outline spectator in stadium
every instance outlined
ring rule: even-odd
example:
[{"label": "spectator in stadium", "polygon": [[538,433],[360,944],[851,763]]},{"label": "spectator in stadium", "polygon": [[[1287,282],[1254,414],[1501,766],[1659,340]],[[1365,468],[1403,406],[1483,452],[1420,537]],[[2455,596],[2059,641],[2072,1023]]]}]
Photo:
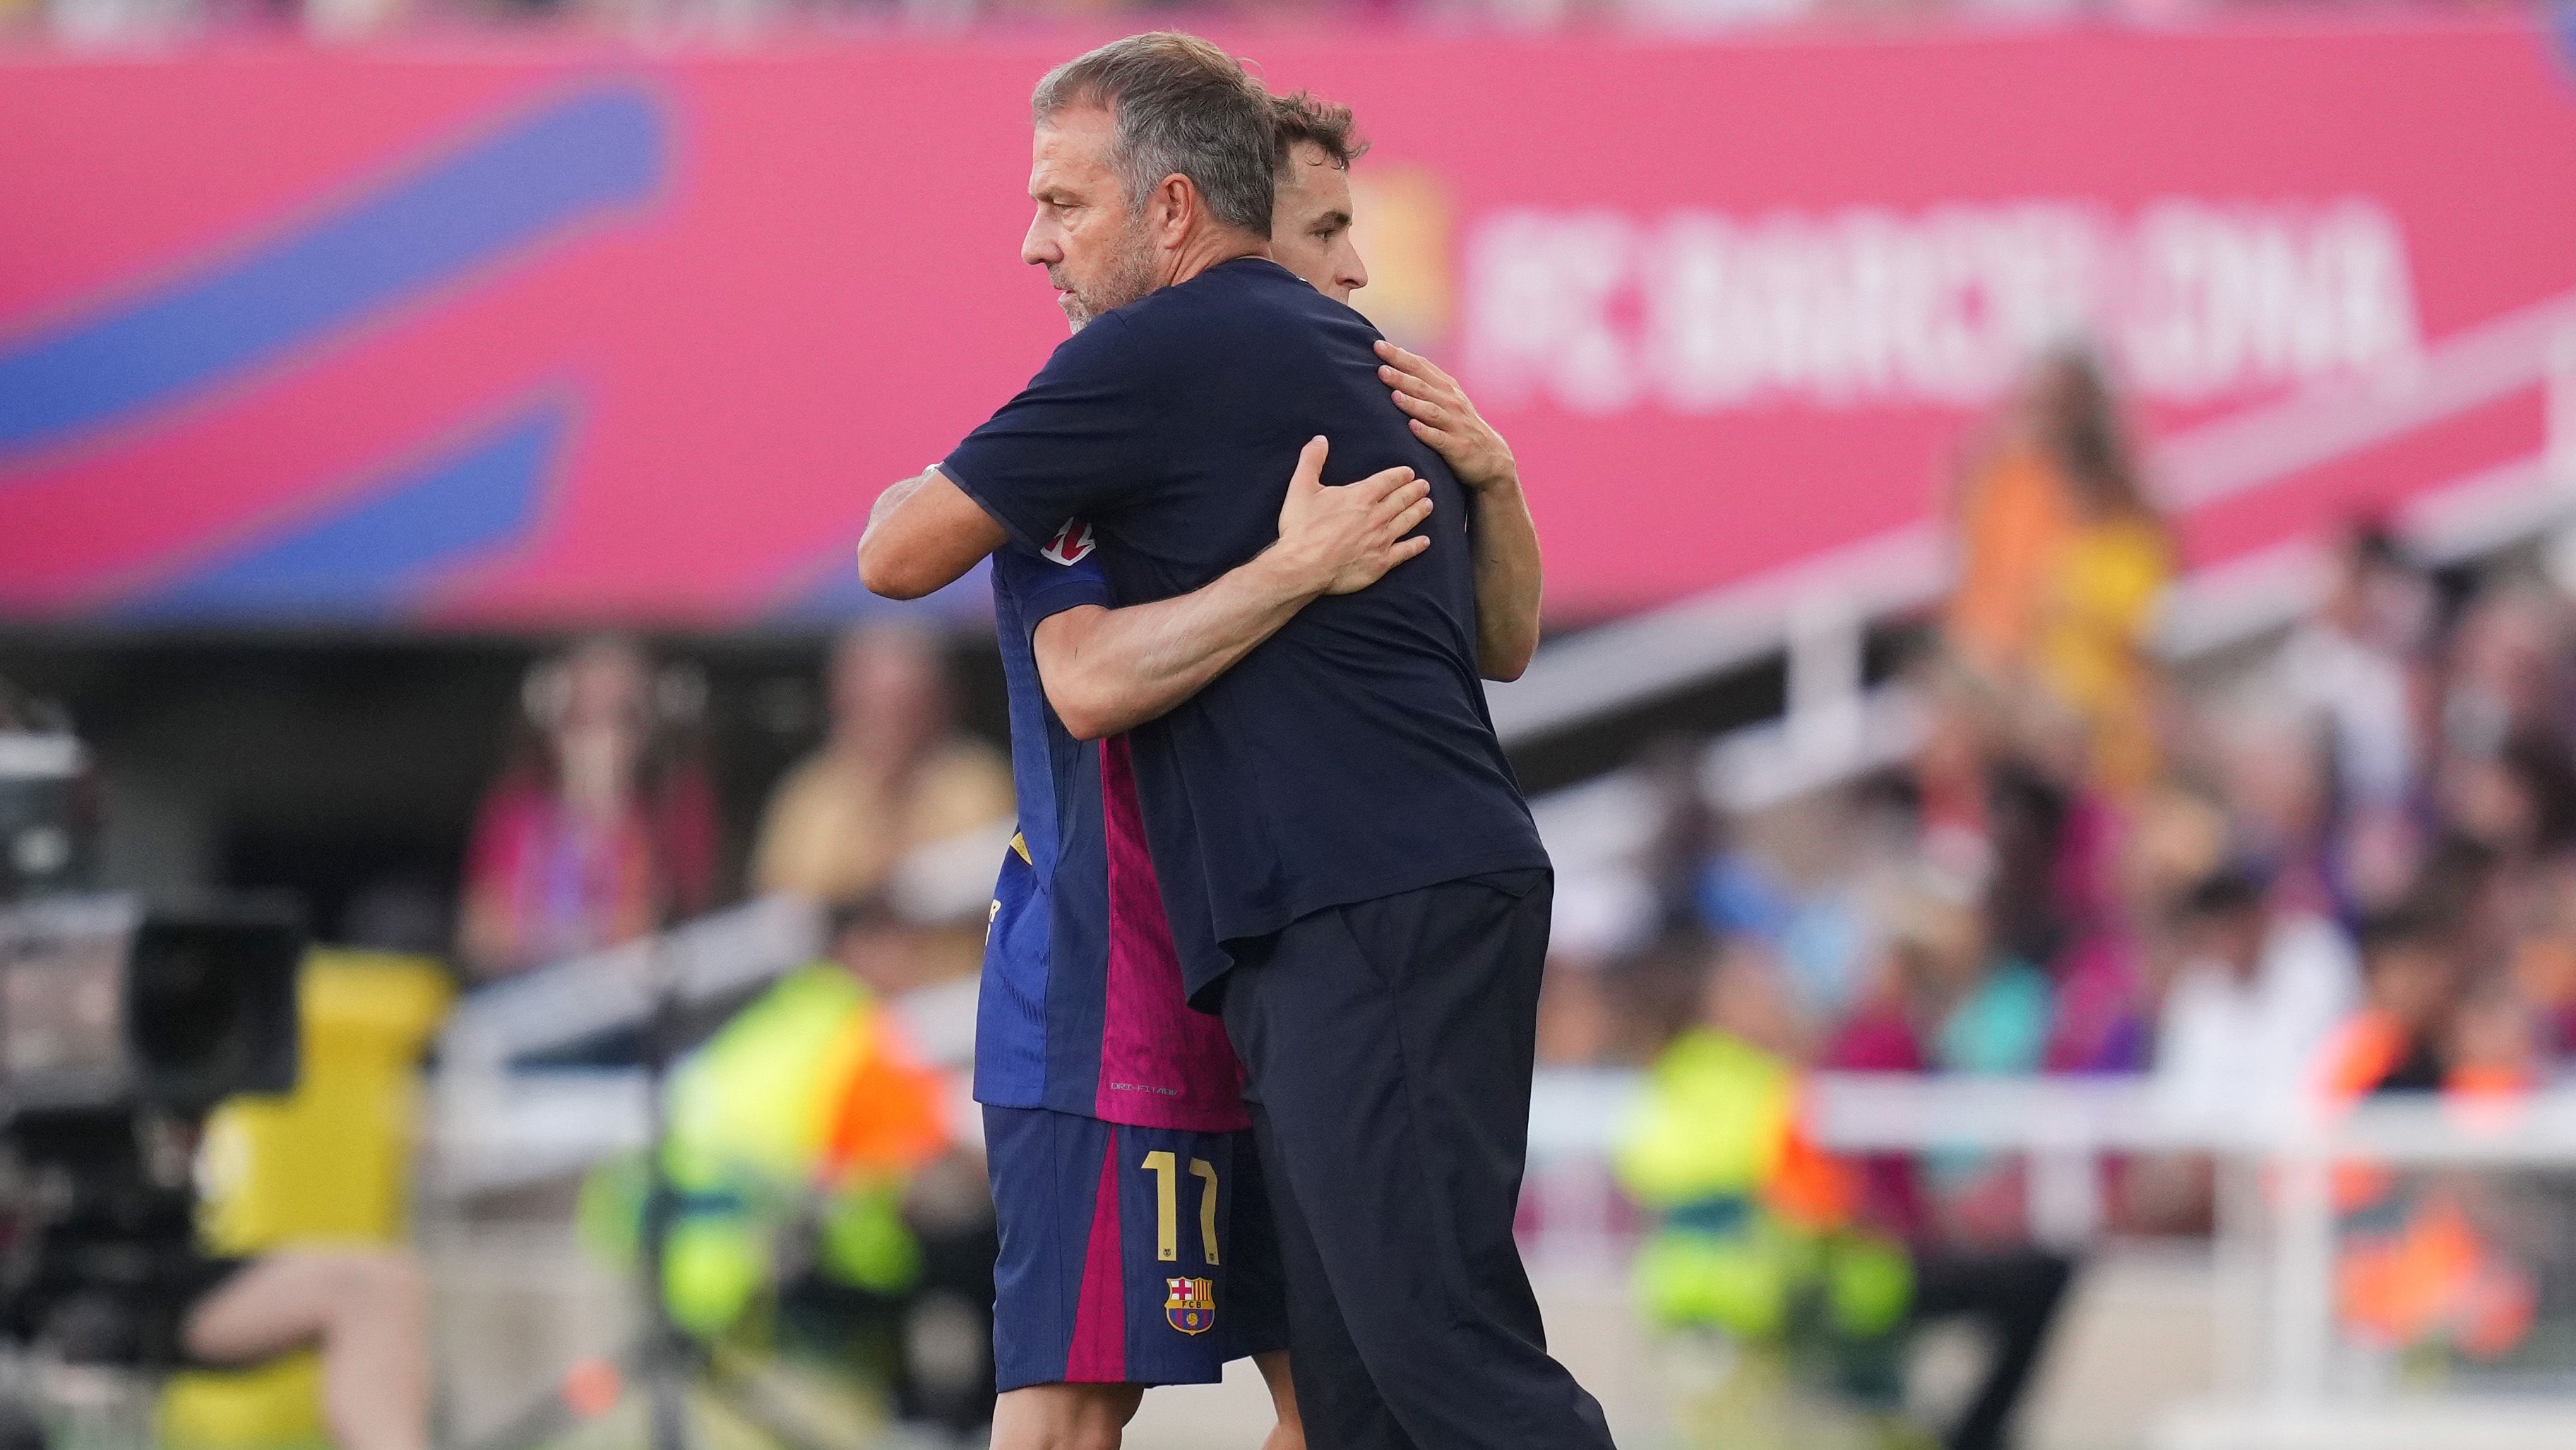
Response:
[{"label": "spectator in stadium", "polygon": [[[1909,1331],[1937,1321],[1963,1319],[1992,1340],[1984,1377],[1942,1440],[1953,1450],[1987,1450],[2002,1445],[2071,1277],[2072,1264],[2061,1256],[2022,1247],[1964,1252],[1925,1240],[1909,1202],[1887,1196],[1883,1176],[1820,1152],[1802,1126],[1803,1060],[1797,1016],[1772,964],[1754,953],[1733,953],[1720,960],[1704,980],[1700,1020],[1676,1036],[1651,1069],[1643,1099],[1620,1132],[1614,1163],[1624,1188],[1660,1219],[1636,1266],[1638,1295],[1663,1327],[1719,1331],[1741,1348],[1734,1378],[1768,1376],[1775,1398],[1784,1360],[1808,1360],[1879,1428],[1873,1439],[1893,1444],[1902,1352]],[[1781,1443],[1843,1443],[1847,1437],[1813,1424],[1788,1426]],[[1731,1407],[1741,1421],[1747,1408],[1739,1391]]]},{"label": "spectator in stadium", "polygon": [[[1949,903],[1936,892],[1923,895],[1905,907],[1895,929],[1916,981],[1925,1052],[1934,1070],[1965,1075],[2006,1076],[2033,1073],[2040,1068],[2052,1011],[2052,984],[2034,962],[2003,950],[1984,929],[1978,913]],[[1970,1152],[1933,1154],[1924,1164],[1935,1216],[1951,1239],[1986,1246],[2012,1242],[2023,1232],[2025,1196],[2021,1166],[2012,1160]]]},{"label": "spectator in stadium", "polygon": [[2535,869],[2532,892],[2510,950],[2506,971],[2515,993],[2537,1015],[2540,1049],[2545,1059],[2567,1056],[2576,1049],[2576,860],[2563,855]]},{"label": "spectator in stadium", "polygon": [[[2539,1296],[2527,1252],[2517,1252],[2504,1226],[2532,1217],[2526,1189],[2460,1175],[2395,1173],[2364,1161],[2337,1164],[2332,1187],[2343,1221],[2336,1272],[2337,1306],[2344,1324],[2360,1341],[2382,1348],[2497,1360],[2520,1348],[2534,1328]],[[2460,901],[2435,882],[2407,904],[2374,918],[2362,931],[2369,999],[2329,1047],[2323,1063],[2328,1102],[2341,1103],[2379,1094],[2438,1092],[2450,1103],[2455,1121],[2473,1125],[2484,1111],[2518,1099],[2539,1083],[2535,1016],[2504,977],[2477,978],[2461,955]]]},{"label": "spectator in stadium", "polygon": [[2568,743],[2551,730],[2519,734],[2505,741],[2495,754],[2458,760],[2444,782],[2447,811],[2459,830],[2508,859],[2522,864],[2561,853],[2576,843],[2576,761],[2571,761]]},{"label": "spectator in stadium", "polygon": [[2309,913],[2278,908],[2266,899],[2265,884],[2250,867],[2235,865],[2196,886],[2175,914],[2181,962],[2162,1004],[2154,1072],[2155,1087],[2173,1112],[2216,1122],[2288,1109],[2309,1086],[2317,1052],[2358,999],[2358,968],[2344,936],[2332,922]]},{"label": "spectator in stadium", "polygon": [[[918,849],[1009,821],[1015,807],[1009,765],[999,752],[955,728],[951,685],[937,636],[916,623],[882,622],[857,627],[839,639],[828,670],[829,726],[825,743],[784,777],[766,805],[752,859],[751,884],[757,892],[791,892],[822,901],[848,900],[883,891],[903,858]],[[925,939],[921,975],[942,978],[975,969],[981,921],[970,928]]]},{"label": "spectator in stadium", "polygon": [[[2197,885],[2173,908],[2170,931],[2175,962],[2162,995],[2150,1082],[2162,1109],[2177,1119],[2218,1127],[2250,1120],[2281,1122],[2314,1098],[2320,1052],[2359,998],[2358,965],[2342,929],[2328,919],[2275,900],[2257,869],[2241,862],[2222,868]],[[2120,1176],[2122,1214],[2130,1227],[2146,1231],[2199,1232],[2214,1222],[2215,1182],[2211,1160],[2201,1155],[2145,1155],[2127,1163]]]},{"label": "spectator in stadium", "polygon": [[1998,948],[2034,964],[2053,961],[2073,926],[2078,893],[2067,891],[2069,824],[2079,805],[2080,767],[2015,729],[1994,699],[1960,671],[1937,662],[1916,672],[1915,681],[1928,707],[1928,727],[1911,761],[1890,787],[1904,802],[1913,827],[1912,859],[1921,866],[1918,883],[1939,877],[1947,890],[1979,902],[1984,929]]},{"label": "spectator in stadium", "polygon": [[[998,1229],[981,1149],[951,1142],[938,1152],[910,1160],[900,1196],[900,1227],[917,1249],[917,1271],[899,1286],[861,1275],[826,1254],[782,1287],[782,1318],[819,1344],[875,1328],[895,1351],[885,1364],[898,1419],[925,1430],[966,1438],[991,1424],[996,1399],[992,1335]],[[865,898],[835,907],[832,956],[839,968],[874,993],[913,980],[925,928],[899,918],[881,898]],[[901,1082],[862,1084],[841,1109],[847,1122],[881,1119],[863,1132],[836,1135],[851,1143],[888,1137],[894,1109],[922,1082],[936,1090],[928,1106],[945,1118],[941,1103],[953,1090],[944,1076],[926,1075]],[[890,1023],[887,1038],[908,1059],[915,1047]]]},{"label": "spectator in stadium", "polygon": [[2161,692],[2148,648],[2155,607],[2174,566],[2168,532],[2144,490],[2108,378],[2090,351],[2069,345],[2041,358],[1967,474],[1958,498],[1959,583],[1948,606],[1944,635],[1952,653],[2013,713],[2018,731],[2069,735],[2090,777],[2118,796],[2143,785],[2157,770],[2156,718]]},{"label": "spectator in stadium", "polygon": [[599,637],[531,667],[523,693],[523,713],[509,765],[481,803],[469,848],[460,943],[468,972],[482,980],[507,975],[635,939],[713,903],[718,825],[712,786],[682,732],[690,702],[659,702],[651,663],[638,645],[620,637]]},{"label": "spectator in stadium", "polygon": [[2460,933],[2455,903],[2446,902],[2438,889],[2425,889],[2414,900],[2373,917],[2359,933],[2366,988],[2360,1008],[2340,1025],[2322,1054],[2321,1087],[2332,1099],[2343,1100],[2384,1092],[2441,1089],[2450,1075],[2453,1019],[2462,998],[2466,976],[2459,952]]},{"label": "spectator in stadium", "polygon": [[2405,889],[2423,848],[2419,798],[2425,767],[2422,721],[2434,682],[2426,652],[2437,602],[2431,581],[2409,563],[2385,528],[2367,522],[2350,530],[2338,545],[2334,580],[2319,608],[2286,641],[2273,666],[2286,702],[2324,727],[2331,766],[2330,812],[2334,837],[2326,867],[2337,898],[2362,911],[2387,906]]},{"label": "spectator in stadium", "polygon": [[2445,652],[2440,721],[2444,749],[2472,754],[2493,753],[2509,740],[2528,737],[2565,740],[2569,732],[2569,679],[2565,604],[2534,586],[2505,582],[2480,591],[2463,606]]},{"label": "spectator in stadium", "polygon": [[[2175,928],[2181,905],[2196,887],[2217,875],[2242,848],[2223,798],[2202,779],[2177,773],[2113,808],[2097,796],[2086,796],[2074,849],[2060,872],[2074,921],[2067,946],[2048,967],[2058,987],[2045,1066],[2052,1073],[2145,1073],[2156,1058],[2163,997],[2192,948]],[[2272,905],[2285,910],[2297,903],[2287,896]]]}]

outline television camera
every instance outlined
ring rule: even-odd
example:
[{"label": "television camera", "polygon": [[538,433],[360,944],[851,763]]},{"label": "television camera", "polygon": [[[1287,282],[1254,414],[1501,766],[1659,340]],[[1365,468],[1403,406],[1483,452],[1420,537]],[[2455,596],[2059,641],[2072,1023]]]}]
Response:
[{"label": "television camera", "polygon": [[178,1326],[170,1309],[206,1262],[195,1247],[194,1137],[207,1111],[232,1093],[288,1091],[298,1075],[296,976],[305,940],[293,912],[259,901],[231,901],[178,911],[148,910],[134,897],[84,891],[92,859],[85,753],[69,732],[0,713],[0,1339],[64,1360],[160,1367],[176,1362]]}]

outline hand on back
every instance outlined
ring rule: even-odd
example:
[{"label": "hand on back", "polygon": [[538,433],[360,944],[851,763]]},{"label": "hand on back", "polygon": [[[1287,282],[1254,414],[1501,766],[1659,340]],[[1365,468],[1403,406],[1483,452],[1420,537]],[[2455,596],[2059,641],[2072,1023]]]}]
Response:
[{"label": "hand on back", "polygon": [[1279,541],[1274,547],[1282,564],[1295,570],[1300,581],[1317,593],[1344,594],[1364,589],[1429,546],[1428,536],[1407,537],[1432,512],[1428,483],[1407,467],[1391,468],[1349,485],[1325,487],[1319,478],[1329,447],[1320,435],[1304,445],[1279,516]]},{"label": "hand on back", "polygon": [[1431,361],[1382,339],[1374,345],[1381,362],[1379,378],[1393,390],[1395,404],[1408,415],[1411,431],[1441,455],[1464,486],[1478,490],[1517,479],[1515,458],[1501,435],[1482,419],[1455,379]]}]

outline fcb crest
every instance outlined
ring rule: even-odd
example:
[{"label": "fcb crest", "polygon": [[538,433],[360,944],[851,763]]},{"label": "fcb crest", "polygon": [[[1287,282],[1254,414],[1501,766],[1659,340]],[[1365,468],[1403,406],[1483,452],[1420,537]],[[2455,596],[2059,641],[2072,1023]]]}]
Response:
[{"label": "fcb crest", "polygon": [[1091,526],[1079,520],[1070,520],[1062,525],[1040,552],[1044,557],[1060,565],[1070,566],[1088,556],[1096,546]]},{"label": "fcb crest", "polygon": [[1212,1281],[1203,1277],[1171,1277],[1166,1279],[1168,1293],[1165,1311],[1167,1320],[1176,1330],[1191,1335],[1203,1333],[1213,1327],[1215,1312]]}]

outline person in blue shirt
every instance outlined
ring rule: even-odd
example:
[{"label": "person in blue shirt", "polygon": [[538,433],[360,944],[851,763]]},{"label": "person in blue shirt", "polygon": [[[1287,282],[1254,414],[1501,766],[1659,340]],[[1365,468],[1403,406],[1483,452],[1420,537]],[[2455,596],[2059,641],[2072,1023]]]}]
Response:
[{"label": "person in blue shirt", "polygon": [[[1060,68],[1040,85],[1028,260],[1046,266],[1075,333],[1025,391],[937,466],[881,497],[860,552],[864,583],[898,598],[928,592],[998,548],[1092,550],[1113,605],[1154,608],[1125,686],[1045,687],[1060,721],[1079,734],[1127,729],[1124,765],[1172,938],[1174,976],[1194,1005],[1223,1012],[1286,1264],[1296,1400],[1318,1444],[1375,1446],[1608,1446],[1600,1407],[1552,1360],[1512,1237],[1550,883],[1549,866],[1484,709],[1479,667],[1536,627],[1534,574],[1522,619],[1480,619],[1479,577],[1536,548],[1469,505],[1461,478],[1433,447],[1450,391],[1383,356],[1367,322],[1266,256],[1274,200],[1272,100],[1213,46],[1169,34],[1131,38]],[[1380,581],[1346,594],[1291,566],[1280,516],[1307,489],[1271,482],[1291,457],[1388,493],[1421,482],[1433,511]],[[1113,626],[1122,608],[1063,609],[1029,629],[1034,649]],[[1166,1312],[1192,1314],[1203,1291],[1183,1273]],[[1104,1155],[1100,1207],[1116,1193]]]},{"label": "person in blue shirt", "polygon": [[[1087,671],[1042,657],[1034,639],[1046,623],[1076,609],[1108,614],[1112,596],[1088,526],[1069,522],[1039,550],[1012,543],[994,553],[991,577],[1009,703],[1019,817],[995,890],[977,1032],[975,1095],[984,1106],[987,1154],[1002,1245],[996,1273],[996,1450],[1113,1445],[1147,1385],[1215,1382],[1230,1358],[1257,1358],[1280,1414],[1266,1450],[1299,1450],[1301,1425],[1289,1379],[1281,1259],[1240,1090],[1240,1069],[1219,1019],[1190,1009],[1145,834],[1128,737],[1075,732],[1049,702],[1050,687]],[[1385,493],[1321,487],[1315,449],[1282,515],[1277,567],[1322,589],[1369,580],[1413,550],[1397,548],[1413,525],[1420,483],[1390,477]],[[1089,641],[1109,656],[1151,618],[1120,610]]]}]

